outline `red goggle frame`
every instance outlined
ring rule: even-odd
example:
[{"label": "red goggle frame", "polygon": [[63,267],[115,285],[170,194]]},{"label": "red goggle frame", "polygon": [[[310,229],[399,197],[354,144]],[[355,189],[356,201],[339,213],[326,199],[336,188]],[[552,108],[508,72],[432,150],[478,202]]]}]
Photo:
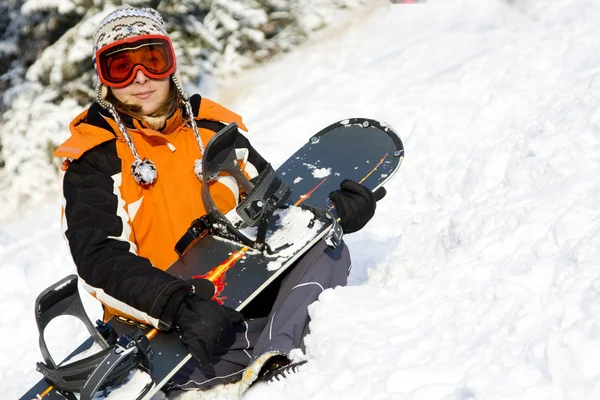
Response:
[{"label": "red goggle frame", "polygon": [[120,88],[129,85],[135,78],[137,71],[140,70],[151,79],[162,79],[171,75],[176,69],[175,53],[171,42],[168,37],[160,35],[144,35],[121,40],[104,47],[96,52],[96,66],[100,81],[110,87]]}]

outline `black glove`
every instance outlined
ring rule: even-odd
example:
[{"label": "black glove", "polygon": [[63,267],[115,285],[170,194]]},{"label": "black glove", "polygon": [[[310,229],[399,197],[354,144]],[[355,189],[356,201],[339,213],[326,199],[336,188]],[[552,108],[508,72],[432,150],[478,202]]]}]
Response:
[{"label": "black glove", "polygon": [[184,282],[193,287],[193,293],[202,298],[206,300],[212,299],[216,292],[216,288],[214,284],[209,280],[201,278],[194,278],[194,277]]},{"label": "black glove", "polygon": [[207,300],[191,293],[183,299],[175,316],[174,323],[175,327],[180,333],[180,338],[188,347],[193,357],[202,365],[209,365],[211,357],[226,351],[235,341],[235,335],[233,324],[241,322],[243,318],[241,314],[228,307],[222,306],[214,300]]},{"label": "black glove", "polygon": [[376,208],[376,202],[385,196],[385,189],[379,188],[375,193],[360,183],[346,179],[340,183],[340,189],[334,191],[329,194],[329,198],[333,203],[337,209],[341,225],[344,233],[352,233],[362,229],[373,216]]}]

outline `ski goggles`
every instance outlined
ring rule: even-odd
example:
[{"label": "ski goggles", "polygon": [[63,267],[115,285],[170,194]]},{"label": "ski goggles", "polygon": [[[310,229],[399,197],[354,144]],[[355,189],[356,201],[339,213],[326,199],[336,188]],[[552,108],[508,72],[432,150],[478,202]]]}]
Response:
[{"label": "ski goggles", "polygon": [[162,79],[168,77],[175,71],[176,65],[174,49],[171,42],[167,37],[159,35],[145,35],[120,40],[102,48],[96,52],[96,66],[100,81],[110,87],[120,88],[129,85],[134,79],[139,69],[148,77],[154,79]]}]

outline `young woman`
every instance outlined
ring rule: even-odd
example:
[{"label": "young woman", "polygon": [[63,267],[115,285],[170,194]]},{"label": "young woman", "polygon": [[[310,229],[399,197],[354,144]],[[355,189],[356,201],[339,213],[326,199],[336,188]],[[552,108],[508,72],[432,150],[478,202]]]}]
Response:
[{"label": "young woman", "polygon": [[[55,156],[65,157],[63,229],[83,286],[103,304],[106,312],[136,320],[165,331],[175,328],[195,358],[173,381],[170,388],[206,387],[240,379],[245,368],[253,362],[273,368],[290,362],[287,357],[292,349],[303,348],[303,338],[308,331],[308,307],[324,289],[345,284],[350,264],[349,253],[344,244],[333,250],[321,242],[313,247],[291,270],[281,283],[268,316],[246,320],[238,313],[211,300],[215,290],[211,282],[205,280],[183,281],[164,271],[178,258],[173,247],[194,220],[206,212],[201,199],[200,165],[205,146],[211,137],[227,123],[236,122],[242,131],[246,128],[240,116],[214,102],[196,95],[188,98],[178,76],[175,53],[161,17],[154,9],[121,8],[109,14],[99,25],[94,36],[94,61],[98,76],[97,95],[94,103],[70,124],[71,137],[57,149]],[[356,231],[366,224],[375,212],[375,199],[370,191],[357,183],[348,182],[330,197],[340,211],[342,226],[346,232]],[[209,188],[218,208],[224,213],[234,208],[239,200],[239,189],[232,177],[220,176]],[[241,134],[236,144],[241,166],[250,178],[257,176],[267,163]]]}]

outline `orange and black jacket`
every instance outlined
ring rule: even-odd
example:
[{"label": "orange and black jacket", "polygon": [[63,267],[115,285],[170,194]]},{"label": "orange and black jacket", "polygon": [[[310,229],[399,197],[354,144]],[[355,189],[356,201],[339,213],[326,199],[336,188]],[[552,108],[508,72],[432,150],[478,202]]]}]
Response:
[{"label": "orange and black jacket", "polygon": [[[121,116],[139,156],[151,160],[156,166],[159,176],[154,184],[146,187],[138,185],[129,170],[134,158],[115,122],[104,108],[95,103],[70,124],[71,137],[56,150],[55,155],[71,160],[64,176],[63,230],[83,285],[89,292],[104,304],[105,311],[139,321],[161,329],[169,329],[183,293],[192,289],[188,284],[164,271],[178,258],[174,246],[195,219],[206,213],[201,200],[201,183],[193,171],[194,161],[200,157],[200,150],[192,129],[185,122],[185,117],[180,110],[169,118],[162,132],[154,131],[143,122],[125,115]],[[236,121],[240,129],[247,130],[239,116],[214,102],[196,95],[190,100],[204,147],[213,135],[226,124]],[[239,197],[239,187],[231,176],[220,176],[209,188],[216,206],[224,213],[236,207]],[[245,172],[251,178],[258,175],[266,163],[241,133],[236,146],[236,153]]]}]

